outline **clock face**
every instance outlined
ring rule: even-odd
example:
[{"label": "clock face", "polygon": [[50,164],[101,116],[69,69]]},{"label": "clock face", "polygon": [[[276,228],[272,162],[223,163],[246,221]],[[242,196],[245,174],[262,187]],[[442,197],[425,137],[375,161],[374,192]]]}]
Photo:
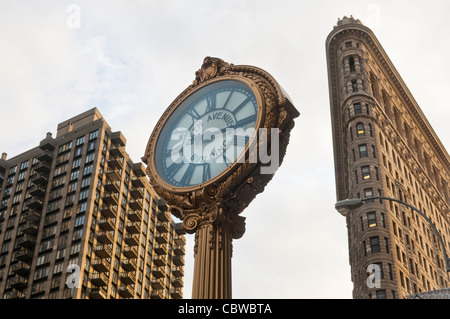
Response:
[{"label": "clock face", "polygon": [[236,161],[240,161],[245,153],[246,146],[254,135],[258,117],[258,108],[257,99],[251,88],[243,82],[235,80],[221,80],[209,84],[201,88],[188,97],[177,107],[166,121],[159,135],[156,146],[154,156],[157,173],[167,184],[177,187],[192,187],[209,181],[218,176]]}]

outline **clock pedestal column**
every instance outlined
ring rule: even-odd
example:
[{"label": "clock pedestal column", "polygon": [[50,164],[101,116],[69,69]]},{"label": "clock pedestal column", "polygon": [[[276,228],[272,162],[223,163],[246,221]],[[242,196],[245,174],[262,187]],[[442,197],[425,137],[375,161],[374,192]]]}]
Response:
[{"label": "clock pedestal column", "polygon": [[245,218],[236,214],[224,212],[222,208],[218,206],[205,214],[190,214],[184,221],[185,229],[189,232],[195,231],[195,242],[194,251],[195,257],[192,296],[193,299],[228,299],[232,298],[232,276],[231,272],[232,246],[232,240],[242,237],[245,231]]}]

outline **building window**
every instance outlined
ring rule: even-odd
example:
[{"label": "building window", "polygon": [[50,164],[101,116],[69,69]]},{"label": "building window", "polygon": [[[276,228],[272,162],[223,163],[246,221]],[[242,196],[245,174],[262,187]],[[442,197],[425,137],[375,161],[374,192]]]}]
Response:
[{"label": "building window", "polygon": [[59,147],[59,149],[58,153],[61,153],[71,149],[72,145],[72,142],[69,142]]},{"label": "building window", "polygon": [[361,144],[360,146],[359,144],[359,148],[360,156],[361,158],[366,157],[368,157],[367,145],[365,144]]},{"label": "building window", "polygon": [[374,227],[377,225],[376,216],[376,212],[368,212],[367,214],[368,226],[369,228]]},{"label": "building window", "polygon": [[20,168],[20,170],[23,170],[27,168],[28,166],[28,161],[24,161],[26,162],[22,162]]},{"label": "building window", "polygon": [[362,175],[363,180],[366,180],[371,178],[370,170],[370,166],[363,166],[361,167]]},{"label": "building window", "polygon": [[88,152],[91,151],[95,150],[96,141],[95,140],[91,142],[89,142],[87,150]]},{"label": "building window", "polygon": [[380,248],[379,237],[371,237],[370,240],[371,249],[372,253],[375,253],[380,252]]},{"label": "building window", "polygon": [[377,299],[386,299],[386,291],[384,290],[377,290],[376,293]]},{"label": "building window", "polygon": [[[364,189],[364,192],[365,198],[371,197],[373,196],[373,192],[372,188],[366,188],[368,189]],[[371,200],[366,200],[366,202],[373,202],[373,199],[369,199]]]},{"label": "building window", "polygon": [[355,80],[353,80],[351,81],[352,85],[352,91],[354,92],[358,92],[358,90],[357,81]]},{"label": "building window", "polygon": [[17,166],[14,166],[9,169],[9,173],[7,174],[12,174],[16,172],[17,170]]},{"label": "building window", "polygon": [[353,106],[355,111],[355,115],[360,114],[362,113],[361,108],[361,103],[357,103],[353,104]]},{"label": "building window", "polygon": [[383,213],[381,213],[381,223],[384,228],[386,228],[385,214]]},{"label": "building window", "polygon": [[91,140],[97,138],[98,134],[98,130],[94,131],[89,134],[89,140]]},{"label": "building window", "polygon": [[82,146],[76,148],[74,153],[74,157],[77,157],[82,155]]},{"label": "building window", "polygon": [[352,42],[350,41],[348,42],[346,42],[345,45],[346,48],[352,47]]},{"label": "building window", "polygon": [[357,136],[364,136],[365,134],[364,124],[362,123],[357,123],[356,127],[357,131]]},{"label": "building window", "polygon": [[76,142],[76,146],[82,145],[83,144],[85,140],[85,136],[80,136],[82,137],[77,138]]},{"label": "building window", "polygon": [[351,71],[352,73],[355,72],[355,61],[353,57],[350,57],[349,60],[350,73]]}]

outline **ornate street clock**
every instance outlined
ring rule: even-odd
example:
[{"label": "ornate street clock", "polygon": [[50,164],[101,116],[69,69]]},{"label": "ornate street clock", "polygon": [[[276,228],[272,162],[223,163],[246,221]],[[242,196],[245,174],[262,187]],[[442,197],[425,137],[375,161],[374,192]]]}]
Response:
[{"label": "ornate street clock", "polygon": [[196,232],[193,298],[231,298],[231,240],[239,238],[245,233],[245,218],[239,215],[271,179],[275,170],[267,170],[268,165],[281,165],[295,119],[299,114],[287,95],[273,78],[264,70],[251,66],[229,64],[217,58],[207,57],[196,74],[194,82],[173,101],[157,123],[150,137],[143,160],[147,165],[147,173],[157,194],[166,201],[172,214],[182,220],[184,229],[189,233]]}]

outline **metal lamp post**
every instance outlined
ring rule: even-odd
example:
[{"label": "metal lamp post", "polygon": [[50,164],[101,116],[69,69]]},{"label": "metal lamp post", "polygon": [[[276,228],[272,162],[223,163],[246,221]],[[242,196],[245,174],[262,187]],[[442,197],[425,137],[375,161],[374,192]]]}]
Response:
[{"label": "metal lamp post", "polygon": [[444,258],[446,266],[446,271],[450,273],[450,260],[448,257],[446,250],[445,245],[441,236],[433,222],[422,212],[415,207],[403,201],[393,198],[382,196],[374,196],[361,199],[360,198],[354,199],[349,199],[338,201],[335,205],[336,210],[340,213],[344,215],[350,210],[358,208],[362,206],[364,202],[366,202],[370,200],[381,199],[387,200],[399,203],[405,206],[410,208],[416,212],[426,220],[429,224],[436,234],[441,244],[443,250]]}]

